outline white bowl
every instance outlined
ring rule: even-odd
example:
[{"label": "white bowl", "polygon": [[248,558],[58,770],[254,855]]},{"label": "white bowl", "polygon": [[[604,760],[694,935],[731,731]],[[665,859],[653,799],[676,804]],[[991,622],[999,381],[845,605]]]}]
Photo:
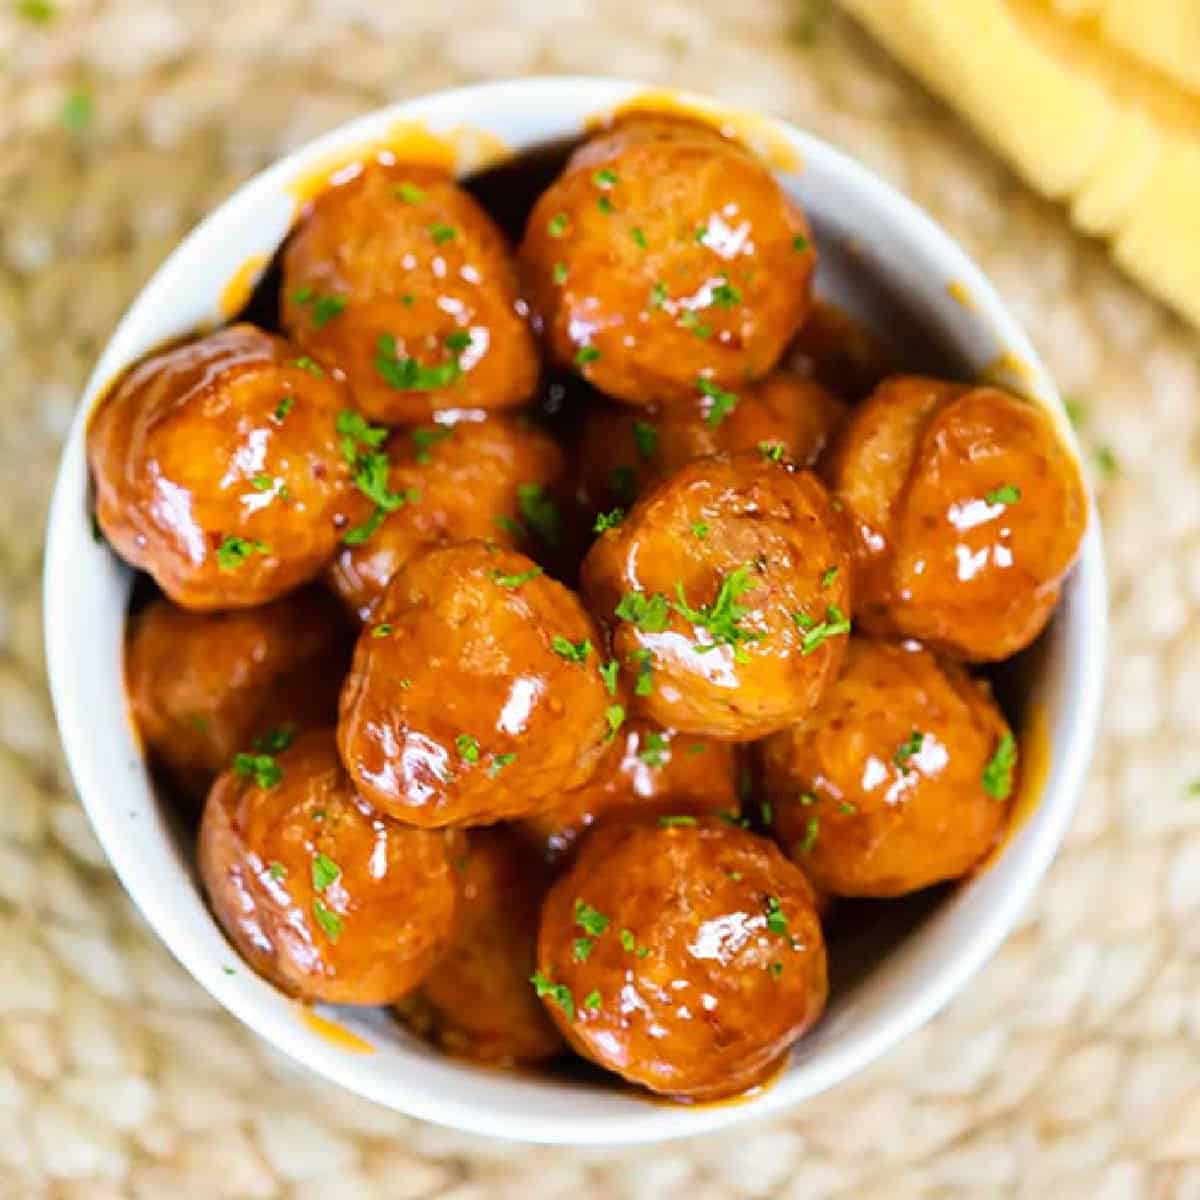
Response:
[{"label": "white bowl", "polygon": [[1079,794],[1097,726],[1107,622],[1102,555],[1095,515],[1039,658],[1030,711],[1041,715],[1048,744],[1040,795],[989,868],[924,910],[902,905],[867,940],[866,960],[835,992],[824,1020],[797,1047],[775,1083],[741,1104],[672,1107],[623,1089],[475,1068],[438,1055],[375,1010],[322,1010],[371,1047],[350,1048],[240,963],[207,909],[193,870],[191,848],[178,842],[156,799],[125,703],[121,652],[131,574],[91,533],[84,445],[87,416],[97,397],[118,372],[159,343],[228,317],[228,284],[275,252],[295,216],[297,183],[367,143],[443,135],[461,172],[495,161],[498,156],[576,137],[597,117],[639,96],[703,108],[765,151],[785,187],[799,198],[813,222],[822,258],[820,288],[885,331],[916,321],[961,371],[978,375],[999,364],[1022,373],[1017,383],[1054,413],[1065,439],[1076,444],[1050,379],[1026,337],[976,266],[923,212],[856,163],[817,139],[780,122],[735,112],[699,97],[651,92],[632,82],[581,78],[542,78],[482,85],[432,95],[373,113],[324,136],[251,180],[192,232],[148,283],[119,326],[91,376],[65,449],[50,516],[45,569],[45,624],[50,680],[63,743],[80,795],[109,858],[132,898],[183,966],[228,1009],[283,1052],[356,1093],[406,1113],[478,1133],[545,1143],[630,1143],[696,1134],[781,1110],[851,1075],[928,1019],[957,992],[1009,931],[1063,836]]}]

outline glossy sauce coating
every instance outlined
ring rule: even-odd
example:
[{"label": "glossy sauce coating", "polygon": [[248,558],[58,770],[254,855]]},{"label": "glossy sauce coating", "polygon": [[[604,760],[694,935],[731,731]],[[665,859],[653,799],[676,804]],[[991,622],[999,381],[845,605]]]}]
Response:
[{"label": "glossy sauce coating", "polygon": [[310,588],[260,608],[211,614],[190,612],[157,597],[131,619],[126,642],[126,684],[134,719],[147,750],[188,796],[202,799],[216,774],[228,766],[235,752],[251,750],[253,739],[278,726],[296,728],[332,724],[336,719],[339,682],[348,666],[350,642],[340,610],[330,598]]},{"label": "glossy sauce coating", "polygon": [[918,645],[852,637],[841,676],[806,720],[769,738],[760,746],[765,789],[773,804],[775,831],[781,843],[819,888],[841,896],[891,897],[964,875],[990,849],[1005,824],[1015,779],[1002,769],[1007,724],[983,683],[972,680],[958,664],[940,661]]},{"label": "glossy sauce coating", "polygon": [[893,356],[869,328],[845,311],[828,301],[816,298],[789,351],[788,363],[845,400],[858,401],[864,398],[889,375],[894,374],[896,367]]},{"label": "glossy sauce coating", "polygon": [[315,199],[285,249],[281,317],[286,328],[314,357],[343,371],[360,410],[374,420],[392,424],[424,422],[444,410],[515,408],[535,390],[539,367],[534,344],[517,291],[516,271],[503,235],[480,205],[447,175],[429,168],[380,159],[366,164]]},{"label": "glossy sauce coating", "polygon": [[753,451],[763,444],[782,446],[790,460],[802,466],[813,466],[846,416],[846,406],[817,382],[781,368],[758,383],[741,386],[717,407],[709,396],[660,410],[633,412],[626,407],[598,403],[588,407],[581,432],[580,465],[581,484],[592,507],[601,510],[629,506],[649,484],[697,458],[722,452]]},{"label": "glossy sauce coating", "polygon": [[432,1032],[439,1044],[449,1052],[473,1060],[504,1065],[537,1062],[554,1057],[565,1049],[562,1039],[531,988],[528,980],[535,967],[537,934],[542,901],[551,880],[548,870],[511,830],[496,828],[471,831],[460,875],[462,898],[458,931],[451,946],[424,983],[421,994],[432,1012]]},{"label": "glossy sauce coating", "polygon": [[735,814],[740,810],[737,795],[737,765],[733,745],[708,738],[683,734],[632,718],[622,726],[593,777],[581,787],[559,795],[551,808],[520,823],[522,831],[539,845],[550,860],[559,860],[597,819],[629,810],[666,807],[688,812],[709,810]]},{"label": "glossy sauce coating", "polygon": [[525,281],[552,357],[564,366],[574,366],[602,391],[632,404],[692,403],[699,395],[698,379],[729,389],[764,376],[774,367],[808,310],[815,257],[806,220],[763,164],[745,149],[705,124],[639,114],[592,138],[573,153],[560,177],[540,196],[529,217],[520,252]]},{"label": "glossy sauce coating", "polygon": [[200,873],[214,912],[241,955],[259,974],[294,996],[333,1003],[391,1004],[421,983],[449,944],[454,931],[460,886],[451,859],[462,850],[452,835],[410,828],[375,814],[355,792],[338,759],[332,729],[305,733],[274,759],[282,776],[274,786],[263,787],[253,778],[229,769],[219,777],[206,803],[199,841]]},{"label": "glossy sauce coating", "polygon": [[175,603],[196,610],[248,607],[269,602],[317,575],[332,554],[342,525],[349,477],[334,430],[338,413],[350,406],[347,391],[290,343],[247,324],[238,324],[150,355],[119,380],[95,412],[88,433],[88,454],[96,495],[96,517],[105,536],[124,560],[148,572]]},{"label": "glossy sauce coating", "polygon": [[851,416],[827,469],[834,493],[855,519],[856,614],[864,631],[920,638],[941,652],[971,662],[1008,658],[1030,644],[1044,628],[1057,602],[1062,580],[1076,558],[1087,521],[1087,501],[1076,465],[1041,408],[993,387],[958,385],[916,376],[890,378]]},{"label": "glossy sauce coating", "polygon": [[[387,488],[408,497],[364,542],[341,547],[329,570],[330,583],[352,612],[366,621],[395,573],[414,552],[424,546],[473,539],[489,539],[503,546],[522,547],[539,558],[558,549],[564,536],[557,497],[564,486],[565,463],[562,451],[550,436],[521,418],[497,416],[397,431],[383,447],[390,460]],[[361,494],[350,506],[355,527],[368,520],[373,505]]]},{"label": "glossy sauce coating", "polygon": [[584,594],[596,619],[611,626],[613,653],[627,671],[649,670],[653,682],[649,694],[634,697],[634,712],[670,728],[740,741],[754,740],[804,717],[836,674],[844,647],[850,611],[848,559],[840,519],[815,476],[755,452],[699,459],[652,487],[621,522],[596,540],[581,571]]},{"label": "glossy sauce coating", "polygon": [[419,825],[482,824],[532,815],[548,806],[559,792],[583,784],[598,766],[609,727],[606,711],[613,703],[599,674],[599,634],[577,598],[524,555],[480,541],[420,551],[398,573],[360,637],[341,698],[338,737],[342,758],[361,793],[384,812]]},{"label": "glossy sauce coating", "polygon": [[546,1007],[575,1050],[604,1067],[655,1092],[692,1100],[712,1100],[738,1093],[764,1080],[790,1045],[819,1019],[827,994],[825,947],[805,876],[767,840],[712,820],[664,827],[655,819],[601,826],[586,839],[571,870],[554,884],[544,906],[537,948]]}]

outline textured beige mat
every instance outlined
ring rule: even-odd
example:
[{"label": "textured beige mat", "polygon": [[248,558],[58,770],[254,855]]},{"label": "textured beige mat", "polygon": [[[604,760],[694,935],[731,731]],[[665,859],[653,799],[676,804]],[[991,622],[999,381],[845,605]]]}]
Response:
[{"label": "textured beige mat", "polygon": [[[1188,797],[1200,773],[1200,341],[1137,292],[1047,204],[1034,199],[827,5],[769,0],[308,0],[20,0],[0,6],[0,1198],[379,1198],[786,1197],[797,1200],[963,1196],[1111,1200],[1200,1198],[1200,795]],[[1084,413],[1084,438],[1094,450],[1109,447],[1115,467],[1099,479],[1116,610],[1105,736],[1070,840],[1017,932],[950,1010],[861,1077],[775,1121],[700,1140],[637,1151],[580,1152],[499,1145],[414,1123],[349,1097],[283,1063],[204,997],[145,928],[106,869],[63,771],[45,691],[37,609],[41,527],[60,441],[89,364],[127,302],[176,238],[246,174],[318,131],[384,101],[463,80],[533,71],[611,72],[693,87],[786,115],[849,149],[930,208],[989,270]]]}]

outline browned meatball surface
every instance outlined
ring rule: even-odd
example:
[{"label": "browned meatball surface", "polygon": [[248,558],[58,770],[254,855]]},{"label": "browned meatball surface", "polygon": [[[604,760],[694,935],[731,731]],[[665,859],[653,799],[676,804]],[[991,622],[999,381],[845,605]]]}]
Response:
[{"label": "browned meatball surface", "polygon": [[670,816],[600,827],[584,841],[573,868],[553,885],[542,912],[535,986],[566,1038],[580,1054],[633,1082],[679,1099],[710,1100],[739,1093],[764,1080],[790,1046],[821,1016],[827,993],[825,948],[809,885],[801,872],[767,840],[717,822]]},{"label": "browned meatball surface", "polygon": [[1016,763],[1016,745],[1004,719],[983,683],[972,680],[958,664],[939,661],[915,643],[897,643],[852,637],[841,676],[806,720],[766,740],[761,747],[765,789],[773,804],[775,829],[780,841],[818,887],[836,895],[878,897],[898,896],[967,873],[993,846],[1007,819]]},{"label": "browned meatball surface", "polygon": [[580,471],[582,487],[593,508],[603,510],[629,506],[649,483],[671,473],[694,459],[712,454],[781,446],[789,459],[802,466],[813,466],[846,416],[846,406],[818,383],[786,370],[777,370],[765,379],[714,398],[706,396],[692,404],[641,412],[606,404],[593,404],[585,413],[580,442]]},{"label": "browned meatball surface", "polygon": [[529,978],[535,967],[537,934],[542,901],[551,880],[547,869],[511,831],[497,828],[471,831],[460,878],[462,889],[461,918],[454,942],[422,986],[423,997],[432,1013],[432,1035],[448,1052],[478,1061],[504,1065],[543,1061],[563,1052],[563,1040],[529,985]]},{"label": "browned meatball surface", "polygon": [[342,758],[361,793],[381,810],[418,825],[485,824],[539,813],[562,791],[582,784],[596,769],[610,731],[624,715],[600,675],[599,633],[577,598],[524,555],[479,541],[420,551],[397,574],[358,641],[352,668],[341,695],[338,737]]},{"label": "browned meatball surface", "polygon": [[304,733],[283,752],[241,760],[217,779],[206,804],[198,845],[201,877],[216,916],[243,958],[261,975],[292,995],[325,1002],[374,1005],[394,1002],[421,983],[452,940],[460,887],[452,863],[455,835],[404,827],[372,811],[354,790],[338,758],[332,729]]},{"label": "browned meatball surface", "polygon": [[182,610],[159,597],[131,619],[126,644],[126,684],[134,719],[147,751],[189,797],[203,797],[216,774],[228,766],[235,753],[252,749],[252,742],[274,728],[330,725],[336,720],[338,689],[349,662],[350,642],[339,607],[325,594],[308,588],[260,608],[209,614]]},{"label": "browned meatball surface", "polygon": [[320,361],[340,367],[353,391],[357,407],[372,419],[391,424],[424,422],[445,409],[508,409],[522,404],[535,389],[539,364],[517,288],[516,271],[503,235],[481,206],[448,176],[431,168],[406,165],[381,156],[332,186],[314,200],[288,244],[283,261],[282,321],[293,337]]},{"label": "browned meatball surface", "polygon": [[690,403],[707,387],[733,389],[770,372],[807,313],[815,258],[804,216],[754,154],[706,125],[670,118],[639,115],[593,137],[572,155],[560,177],[540,196],[529,217],[521,249],[522,269],[551,354],[562,365],[573,366],[602,391],[633,404]]},{"label": "browned meatball surface", "polygon": [[549,435],[521,418],[496,416],[483,420],[431,425],[396,432],[381,449],[389,461],[387,489],[404,500],[376,524],[369,499],[360,493],[350,508],[354,528],[360,530],[338,553],[329,571],[329,581],[351,611],[364,620],[370,616],[391,578],[415,551],[427,545],[474,539],[491,540],[505,546],[522,547],[539,558],[556,553],[564,541],[559,495],[564,485],[565,466],[563,452]]},{"label": "browned meatball surface", "polygon": [[970,662],[1008,658],[1031,643],[1044,628],[1057,602],[1062,580],[1076,558],[1087,522],[1087,500],[1076,463],[1058,437],[1048,416],[1037,406],[993,387],[962,385],[917,377],[894,377],[880,386],[868,401],[853,412],[827,468],[835,496],[851,513],[858,530],[854,543],[856,615],[864,631],[921,638],[941,652]]},{"label": "browned meatball surface", "polygon": [[862,400],[896,368],[893,356],[870,329],[838,306],[819,298],[814,302],[788,354],[788,361],[841,398],[852,401]]},{"label": "browned meatball surface", "polygon": [[584,786],[561,794],[548,810],[521,823],[522,831],[539,845],[550,860],[558,860],[599,817],[629,809],[675,805],[689,812],[711,810],[738,813],[737,766],[733,745],[695,735],[686,735],[637,719],[626,722],[611,743],[598,770]]},{"label": "browned meatball surface", "polygon": [[849,627],[848,559],[840,519],[815,476],[756,452],[697,460],[651,488],[620,523],[599,537],[583,562],[583,592],[594,615],[611,628],[613,651],[623,668],[649,674],[650,684],[633,697],[635,712],[668,728],[740,741],[757,739],[804,717],[837,673]]},{"label": "browned meatball surface", "polygon": [[338,539],[349,476],[336,433],[337,415],[350,404],[346,389],[292,344],[248,324],[239,324],[148,356],[121,378],[103,400],[91,420],[87,452],[96,492],[96,517],[105,536],[127,562],[150,573],[175,604],[198,610],[250,607],[268,602],[317,575],[332,555]]}]

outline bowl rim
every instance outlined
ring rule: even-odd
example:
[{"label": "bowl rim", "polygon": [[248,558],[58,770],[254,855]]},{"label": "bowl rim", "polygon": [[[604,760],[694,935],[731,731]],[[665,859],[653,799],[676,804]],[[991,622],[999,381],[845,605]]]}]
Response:
[{"label": "bowl rim", "polygon": [[[719,116],[750,117],[796,148],[806,166],[816,162],[852,191],[874,197],[923,245],[931,263],[965,285],[1000,340],[1026,362],[1030,392],[1050,410],[1065,441],[1079,460],[1079,446],[1048,372],[1028,338],[980,269],[929,215],[850,156],[784,120],[744,111],[702,95],[611,77],[533,76],[442,90],[370,111],[314,139],[250,177],[187,234],[139,291],[106,344],[91,374],[65,444],[49,512],[43,576],[44,635],[50,690],[66,757],[78,793],[108,859],[137,908],[182,966],[232,1014],[281,1052],[358,1094],[414,1117],[488,1136],[548,1144],[634,1144],[703,1133],[778,1112],[849,1077],[926,1022],[956,994],[1006,937],[1061,842],[1077,803],[1099,726],[1107,632],[1105,569],[1096,507],[1089,497],[1089,524],[1074,571],[1080,624],[1067,667],[1075,706],[1065,745],[1055,743],[1057,789],[1043,788],[1036,827],[1019,846],[1006,846],[1003,856],[1015,869],[1007,887],[944,964],[874,1026],[870,1034],[845,1039],[817,1064],[792,1064],[773,1086],[743,1103],[690,1107],[656,1104],[608,1117],[572,1118],[572,1113],[531,1121],[519,1112],[495,1111],[397,1079],[384,1088],[352,1055],[319,1042],[299,1023],[280,1023],[255,997],[255,990],[224,975],[183,915],[159,896],[119,815],[120,801],[104,791],[104,751],[90,738],[88,701],[78,681],[68,610],[81,596],[80,579],[90,573],[75,553],[87,487],[85,436],[88,417],[101,390],[129,360],[128,350],[151,302],[232,215],[251,209],[333,153],[372,141],[391,122],[436,119],[443,113],[492,107],[543,116],[557,105],[569,115],[558,120],[578,133],[586,120],[641,95],[666,97]],[[506,139],[517,153],[548,140],[542,136]]]}]

